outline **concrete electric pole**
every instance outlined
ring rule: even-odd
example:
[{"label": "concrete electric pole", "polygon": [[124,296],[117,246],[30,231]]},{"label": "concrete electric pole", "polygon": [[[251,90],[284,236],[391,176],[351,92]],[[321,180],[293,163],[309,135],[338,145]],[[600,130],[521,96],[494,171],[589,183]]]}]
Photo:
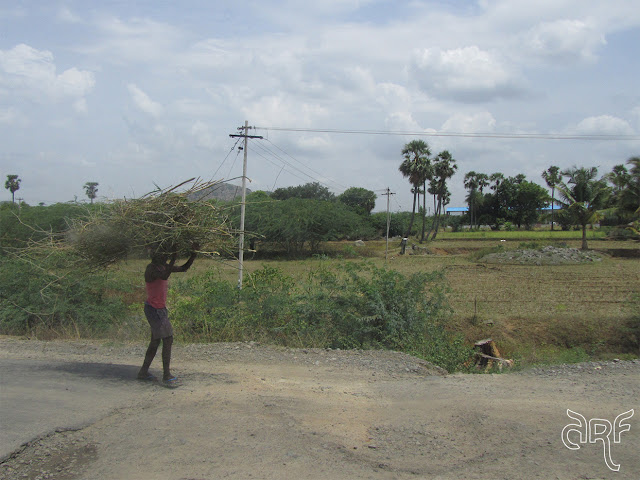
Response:
[{"label": "concrete electric pole", "polygon": [[262,136],[252,136],[248,135],[248,130],[254,127],[248,127],[248,121],[245,121],[244,127],[238,127],[238,130],[243,132],[243,134],[230,134],[229,137],[240,137],[244,138],[244,159],[243,164],[242,187],[241,210],[240,228],[239,249],[239,271],[238,288],[242,290],[243,276],[243,265],[244,243],[245,216],[246,200],[247,161],[248,141],[249,138],[258,139],[262,139]]}]

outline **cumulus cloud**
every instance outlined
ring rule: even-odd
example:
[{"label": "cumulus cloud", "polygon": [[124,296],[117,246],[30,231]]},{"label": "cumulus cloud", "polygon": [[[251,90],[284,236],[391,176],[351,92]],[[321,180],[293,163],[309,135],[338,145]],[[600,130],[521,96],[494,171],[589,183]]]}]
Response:
[{"label": "cumulus cloud", "polygon": [[209,127],[204,122],[198,121],[192,125],[191,130],[191,135],[195,138],[197,146],[204,148],[211,149],[215,147],[216,143],[215,139],[216,137]]},{"label": "cumulus cloud", "polygon": [[602,115],[600,116],[594,116],[585,118],[574,127],[569,129],[574,133],[588,135],[632,135],[637,134],[627,121],[610,115]]},{"label": "cumulus cloud", "polygon": [[303,102],[299,102],[292,98],[282,94],[277,95],[265,96],[260,99],[253,105],[245,109],[246,118],[251,118],[258,126],[286,126],[295,125],[301,127],[309,126],[314,124],[316,120],[327,117],[327,110],[318,104]]},{"label": "cumulus cloud", "polygon": [[57,19],[62,22],[75,24],[77,23],[81,23],[82,19],[76,14],[71,11],[68,7],[64,6],[59,9],[57,13]]},{"label": "cumulus cloud", "polygon": [[152,100],[147,94],[134,84],[129,84],[127,87],[134,103],[137,108],[143,112],[155,117],[157,117],[162,114],[163,108],[161,104]]},{"label": "cumulus cloud", "polygon": [[40,100],[46,99],[58,101],[65,98],[75,99],[76,100],[85,96],[92,90],[95,84],[94,73],[73,67],[57,74],[53,54],[49,51],[36,49],[24,44],[19,44],[10,50],[0,51],[0,87],[13,94],[21,95]]},{"label": "cumulus cloud", "polygon": [[592,25],[580,20],[568,20],[564,19],[539,23],[524,34],[523,39],[525,50],[538,57],[558,62],[595,61],[597,57],[596,53],[598,49],[606,44],[605,36]]},{"label": "cumulus cloud", "polygon": [[122,20],[116,17],[107,17],[100,20],[95,25],[97,41],[93,43],[78,49],[80,52],[90,55],[99,55],[105,60],[118,64],[133,62],[149,64],[155,62],[166,62],[167,57],[171,57],[181,43],[182,35],[179,30],[167,24],[145,19]]},{"label": "cumulus cloud", "polygon": [[497,54],[481,49],[475,46],[445,50],[436,47],[415,51],[410,66],[411,75],[421,88],[427,92],[468,102],[480,102],[502,97],[512,97],[518,94],[519,90],[515,73],[501,60]]},{"label": "cumulus cloud", "polygon": [[480,113],[468,114],[461,113],[455,114],[445,121],[442,127],[442,131],[447,132],[481,133],[491,132],[495,130],[496,121],[492,114],[488,112],[478,112]]}]

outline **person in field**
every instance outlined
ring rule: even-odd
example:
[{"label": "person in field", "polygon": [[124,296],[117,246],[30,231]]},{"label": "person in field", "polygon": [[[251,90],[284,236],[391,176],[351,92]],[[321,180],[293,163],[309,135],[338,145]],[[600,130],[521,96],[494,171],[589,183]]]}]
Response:
[{"label": "person in field", "polygon": [[157,352],[160,343],[162,343],[163,384],[168,387],[178,386],[178,379],[171,374],[170,367],[173,338],[173,329],[167,313],[166,303],[168,288],[168,277],[175,272],[186,272],[194,262],[198,246],[194,244],[192,254],[185,264],[179,266],[175,265],[177,254],[169,255],[156,253],[152,255],[151,262],[145,269],[145,282],[147,297],[144,306],[145,315],[151,328],[151,340],[147,349],[143,364],[138,374],[138,380],[155,380],[155,378],[149,371],[150,366]]}]

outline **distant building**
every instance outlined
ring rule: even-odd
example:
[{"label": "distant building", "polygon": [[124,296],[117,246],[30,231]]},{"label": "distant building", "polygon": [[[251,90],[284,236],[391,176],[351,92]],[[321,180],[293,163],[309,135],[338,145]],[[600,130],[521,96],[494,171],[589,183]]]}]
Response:
[{"label": "distant building", "polygon": [[468,207],[447,207],[446,210],[446,215],[457,216],[461,216],[468,212]]}]

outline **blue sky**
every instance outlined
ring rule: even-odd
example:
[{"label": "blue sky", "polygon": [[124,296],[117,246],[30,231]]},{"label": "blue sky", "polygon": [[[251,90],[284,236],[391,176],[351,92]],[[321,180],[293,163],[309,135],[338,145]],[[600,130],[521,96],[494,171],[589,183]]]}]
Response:
[{"label": "blue sky", "polygon": [[[320,181],[337,194],[350,186],[361,186],[380,193],[388,186],[395,192],[392,209],[411,209],[409,183],[398,173],[402,146],[417,136],[328,133],[314,130],[373,130],[383,132],[424,132],[434,154],[447,148],[460,166],[452,184],[452,206],[464,204],[462,178],[467,171],[521,173],[543,185],[540,173],[549,166],[597,166],[602,174],[640,152],[640,62],[636,59],[640,41],[640,10],[636,0],[570,0],[390,1],[383,0],[263,1],[10,1],[0,0],[0,178],[17,173],[23,181],[16,196],[31,204],[86,199],[82,185],[96,180],[101,200],[142,195],[158,186],[171,186],[193,176],[206,180],[238,178],[242,160],[229,135],[247,120],[265,140],[250,142],[248,174],[253,191]],[[438,136],[442,133],[586,135],[613,135],[617,140],[574,140]],[[302,131],[279,130],[275,127],[306,129]],[[11,199],[5,189],[2,200]],[[381,196],[378,209],[386,205]]]}]

